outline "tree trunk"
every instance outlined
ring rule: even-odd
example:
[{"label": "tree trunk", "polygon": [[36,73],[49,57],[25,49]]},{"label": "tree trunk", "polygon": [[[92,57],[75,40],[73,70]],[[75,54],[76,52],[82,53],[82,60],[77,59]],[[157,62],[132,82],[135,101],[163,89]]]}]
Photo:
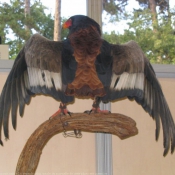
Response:
[{"label": "tree trunk", "polygon": [[[30,0],[24,0],[25,2],[24,13],[26,19],[28,15],[29,17],[30,13]],[[26,34],[26,39],[28,39],[30,35],[30,26],[26,24],[25,26]]]},{"label": "tree trunk", "polygon": [[55,0],[55,13],[54,28],[54,41],[60,41],[61,39],[61,0]]},{"label": "tree trunk", "polygon": [[153,31],[156,33],[157,32],[158,24],[157,16],[156,5],[156,1],[154,0],[149,0],[149,4],[151,12],[152,18]]},{"label": "tree trunk", "polygon": [[170,11],[170,7],[169,0],[167,0],[168,8],[167,6],[168,16],[168,21],[171,27],[172,22],[171,19],[172,15]]}]

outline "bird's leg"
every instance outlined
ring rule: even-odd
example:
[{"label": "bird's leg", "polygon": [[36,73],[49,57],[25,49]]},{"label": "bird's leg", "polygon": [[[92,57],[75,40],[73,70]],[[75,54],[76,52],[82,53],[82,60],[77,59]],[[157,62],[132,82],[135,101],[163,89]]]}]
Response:
[{"label": "bird's leg", "polygon": [[94,101],[92,105],[92,109],[89,111],[85,111],[85,113],[89,113],[89,114],[93,112],[94,113],[110,113],[110,111],[106,110],[101,110],[99,104],[100,106],[101,98],[99,97],[95,97]]},{"label": "bird's leg", "polygon": [[58,115],[65,115],[69,114],[70,117],[71,115],[71,114],[67,109],[66,104],[61,102],[59,108],[60,109],[49,118],[51,119],[57,116]]},{"label": "bird's leg", "polygon": [[67,132],[65,128],[65,126],[61,119],[62,116],[69,114],[70,117],[71,115],[71,114],[67,109],[66,104],[61,102],[59,108],[60,109],[49,118],[51,119],[57,116],[58,115],[60,115],[60,120],[62,123],[63,128],[64,130],[64,134],[63,132],[64,137],[73,137],[80,138],[82,137],[81,130],[75,129],[74,128],[74,132]]}]

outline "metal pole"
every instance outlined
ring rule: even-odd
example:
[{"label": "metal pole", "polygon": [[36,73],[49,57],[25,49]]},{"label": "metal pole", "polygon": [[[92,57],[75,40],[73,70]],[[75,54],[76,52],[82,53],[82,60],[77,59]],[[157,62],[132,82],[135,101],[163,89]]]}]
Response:
[{"label": "metal pole", "polygon": [[[112,136],[111,134],[101,133],[96,133],[96,159],[97,169],[97,173],[104,175],[113,175],[113,171],[112,152]],[[100,106],[101,109],[106,110],[110,110],[111,108],[111,107],[110,103],[106,104],[101,103]]]}]

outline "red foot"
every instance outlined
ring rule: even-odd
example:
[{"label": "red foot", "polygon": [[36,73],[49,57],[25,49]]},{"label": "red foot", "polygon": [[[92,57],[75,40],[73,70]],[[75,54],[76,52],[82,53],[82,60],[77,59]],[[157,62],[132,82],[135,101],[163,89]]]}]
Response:
[{"label": "red foot", "polygon": [[57,116],[58,115],[62,114],[66,115],[70,113],[67,109],[60,109],[49,118],[51,119]]},{"label": "red foot", "polygon": [[70,116],[70,112],[67,110],[66,105],[61,103],[58,111],[52,115],[49,119],[51,119],[57,116],[62,114],[65,115],[69,114]]}]

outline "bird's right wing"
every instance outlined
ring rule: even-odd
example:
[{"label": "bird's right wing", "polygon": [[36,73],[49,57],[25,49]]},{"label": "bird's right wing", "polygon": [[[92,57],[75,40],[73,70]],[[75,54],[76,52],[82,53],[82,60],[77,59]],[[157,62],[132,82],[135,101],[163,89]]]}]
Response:
[{"label": "bird's right wing", "polygon": [[[64,101],[68,102],[73,100],[73,97],[65,96],[62,87],[62,77],[61,73],[62,67],[62,60],[63,42],[57,42],[49,40],[45,38],[38,34],[35,34],[29,39],[19,53],[15,61],[11,71],[9,74],[2,91],[0,98],[0,127],[3,125],[5,137],[7,138],[9,137],[8,130],[8,125],[9,113],[11,109],[11,111],[13,128],[16,128],[16,112],[19,105],[19,112],[22,117],[23,114],[24,106],[30,102],[31,95],[38,94],[42,94],[51,96],[57,100]],[[2,144],[1,138],[0,143]]]},{"label": "bird's right wing", "polygon": [[114,100],[126,97],[130,99],[134,99],[137,103],[141,105],[145,111],[149,113],[151,117],[152,116],[156,123],[156,139],[158,139],[159,132],[160,128],[160,118],[162,123],[164,140],[164,155],[166,155],[168,151],[171,143],[171,150],[173,153],[175,146],[175,125],[169,108],[163,93],[160,85],[153,69],[149,61],[146,57],[141,49],[135,41],[131,41],[127,43],[122,45],[111,45],[112,49],[113,64],[112,69],[112,79],[110,87],[111,91],[111,100]]}]

